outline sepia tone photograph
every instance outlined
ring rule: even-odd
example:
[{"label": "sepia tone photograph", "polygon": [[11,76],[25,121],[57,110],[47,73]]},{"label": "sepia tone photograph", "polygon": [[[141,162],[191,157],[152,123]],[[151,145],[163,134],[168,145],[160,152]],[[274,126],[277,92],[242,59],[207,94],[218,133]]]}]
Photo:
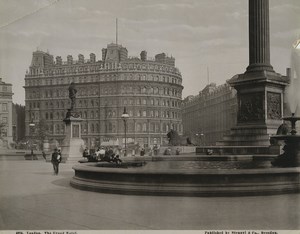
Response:
[{"label": "sepia tone photograph", "polygon": [[204,234],[262,234],[297,233],[300,228],[300,71],[300,0],[51,0],[0,0],[0,233],[37,234],[68,234],[140,231],[197,231]]}]

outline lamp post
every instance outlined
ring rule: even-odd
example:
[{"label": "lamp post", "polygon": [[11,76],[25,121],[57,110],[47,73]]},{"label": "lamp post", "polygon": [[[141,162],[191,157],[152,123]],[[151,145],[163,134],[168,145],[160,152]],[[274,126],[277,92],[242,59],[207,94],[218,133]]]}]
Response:
[{"label": "lamp post", "polygon": [[124,123],[125,140],[125,149],[124,156],[127,156],[127,135],[126,137],[127,129],[127,120],[129,117],[129,115],[126,110],[126,107],[124,107],[124,109],[123,113],[121,117],[123,119]]},{"label": "lamp post", "polygon": [[31,122],[29,124],[29,128],[31,139],[30,150],[31,148],[31,157],[33,161],[33,141],[32,136],[33,138],[33,133],[35,125],[33,121],[33,119],[31,119]]},{"label": "lamp post", "polygon": [[204,140],[205,134],[203,133],[197,133],[195,134],[199,139],[199,146],[202,142],[203,147],[205,144]]}]

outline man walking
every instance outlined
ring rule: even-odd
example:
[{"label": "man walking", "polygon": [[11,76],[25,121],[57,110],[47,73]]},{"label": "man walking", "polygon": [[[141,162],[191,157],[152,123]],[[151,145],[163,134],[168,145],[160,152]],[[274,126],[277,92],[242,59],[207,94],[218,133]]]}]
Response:
[{"label": "man walking", "polygon": [[52,154],[52,156],[51,161],[53,165],[54,173],[56,175],[58,175],[59,167],[59,162],[60,164],[62,157],[61,159],[61,154],[56,147],[54,151]]}]

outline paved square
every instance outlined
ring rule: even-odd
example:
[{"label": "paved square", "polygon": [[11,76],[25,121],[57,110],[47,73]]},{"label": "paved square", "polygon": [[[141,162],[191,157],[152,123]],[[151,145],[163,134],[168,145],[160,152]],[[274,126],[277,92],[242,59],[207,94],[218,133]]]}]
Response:
[{"label": "paved square", "polygon": [[224,229],[259,229],[276,230],[283,229],[287,230],[291,229],[295,230],[300,229],[300,194],[248,197],[220,197],[216,198],[188,197],[164,197],[106,194],[77,190],[69,186],[69,182],[74,173],[70,165],[61,164],[58,176],[53,175],[52,165],[41,160],[35,161],[7,161],[0,158],[0,230],[49,230],[58,229],[81,230],[105,230],[140,229],[144,230],[159,229],[183,229],[188,230],[195,229],[199,230]]}]

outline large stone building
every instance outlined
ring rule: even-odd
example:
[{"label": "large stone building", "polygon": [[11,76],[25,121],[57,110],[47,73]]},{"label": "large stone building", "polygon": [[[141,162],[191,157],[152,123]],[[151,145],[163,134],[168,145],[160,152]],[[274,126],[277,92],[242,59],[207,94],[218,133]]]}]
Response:
[{"label": "large stone building", "polygon": [[231,128],[236,124],[237,106],[236,90],[232,88],[227,84],[228,83],[218,86],[214,83],[211,83],[204,88],[197,96],[189,96],[183,101],[182,116],[184,131],[184,135],[190,138],[193,143],[199,145],[215,145],[217,141],[222,140],[224,134],[228,134]]},{"label": "large stone building", "polygon": [[46,129],[49,134],[49,140],[54,139],[61,143],[64,137],[65,126],[63,120],[70,105],[68,94],[68,88],[71,82],[75,82],[77,93],[76,105],[75,109],[84,120],[82,124],[82,137],[88,147],[94,147],[110,140],[122,144],[124,140],[124,123],[121,117],[125,106],[129,116],[127,123],[127,142],[134,142],[143,145],[165,144],[166,140],[166,134],[171,128],[182,134],[181,108],[182,94],[182,79],[181,74],[175,66],[175,59],[163,53],[156,55],[154,59],[147,58],[147,51],[142,51],[139,57],[128,57],[127,49],[117,44],[112,43],[102,50],[102,60],[97,61],[95,54],[91,53],[87,61],[82,54],[78,54],[78,61],[73,60],[71,55],[67,56],[67,61],[62,61],[61,57],[57,56],[55,61],[49,53],[38,51],[33,52],[32,62],[25,77],[26,135],[29,135],[29,124],[31,120],[38,124],[42,119],[46,124]]},{"label": "large stone building", "polygon": [[0,121],[1,127],[0,134],[1,132],[0,143],[0,149],[1,147],[5,148],[10,147],[10,143],[14,142],[13,141],[12,130],[12,95],[13,97],[12,89],[12,85],[8,83],[5,83],[0,77]]}]

